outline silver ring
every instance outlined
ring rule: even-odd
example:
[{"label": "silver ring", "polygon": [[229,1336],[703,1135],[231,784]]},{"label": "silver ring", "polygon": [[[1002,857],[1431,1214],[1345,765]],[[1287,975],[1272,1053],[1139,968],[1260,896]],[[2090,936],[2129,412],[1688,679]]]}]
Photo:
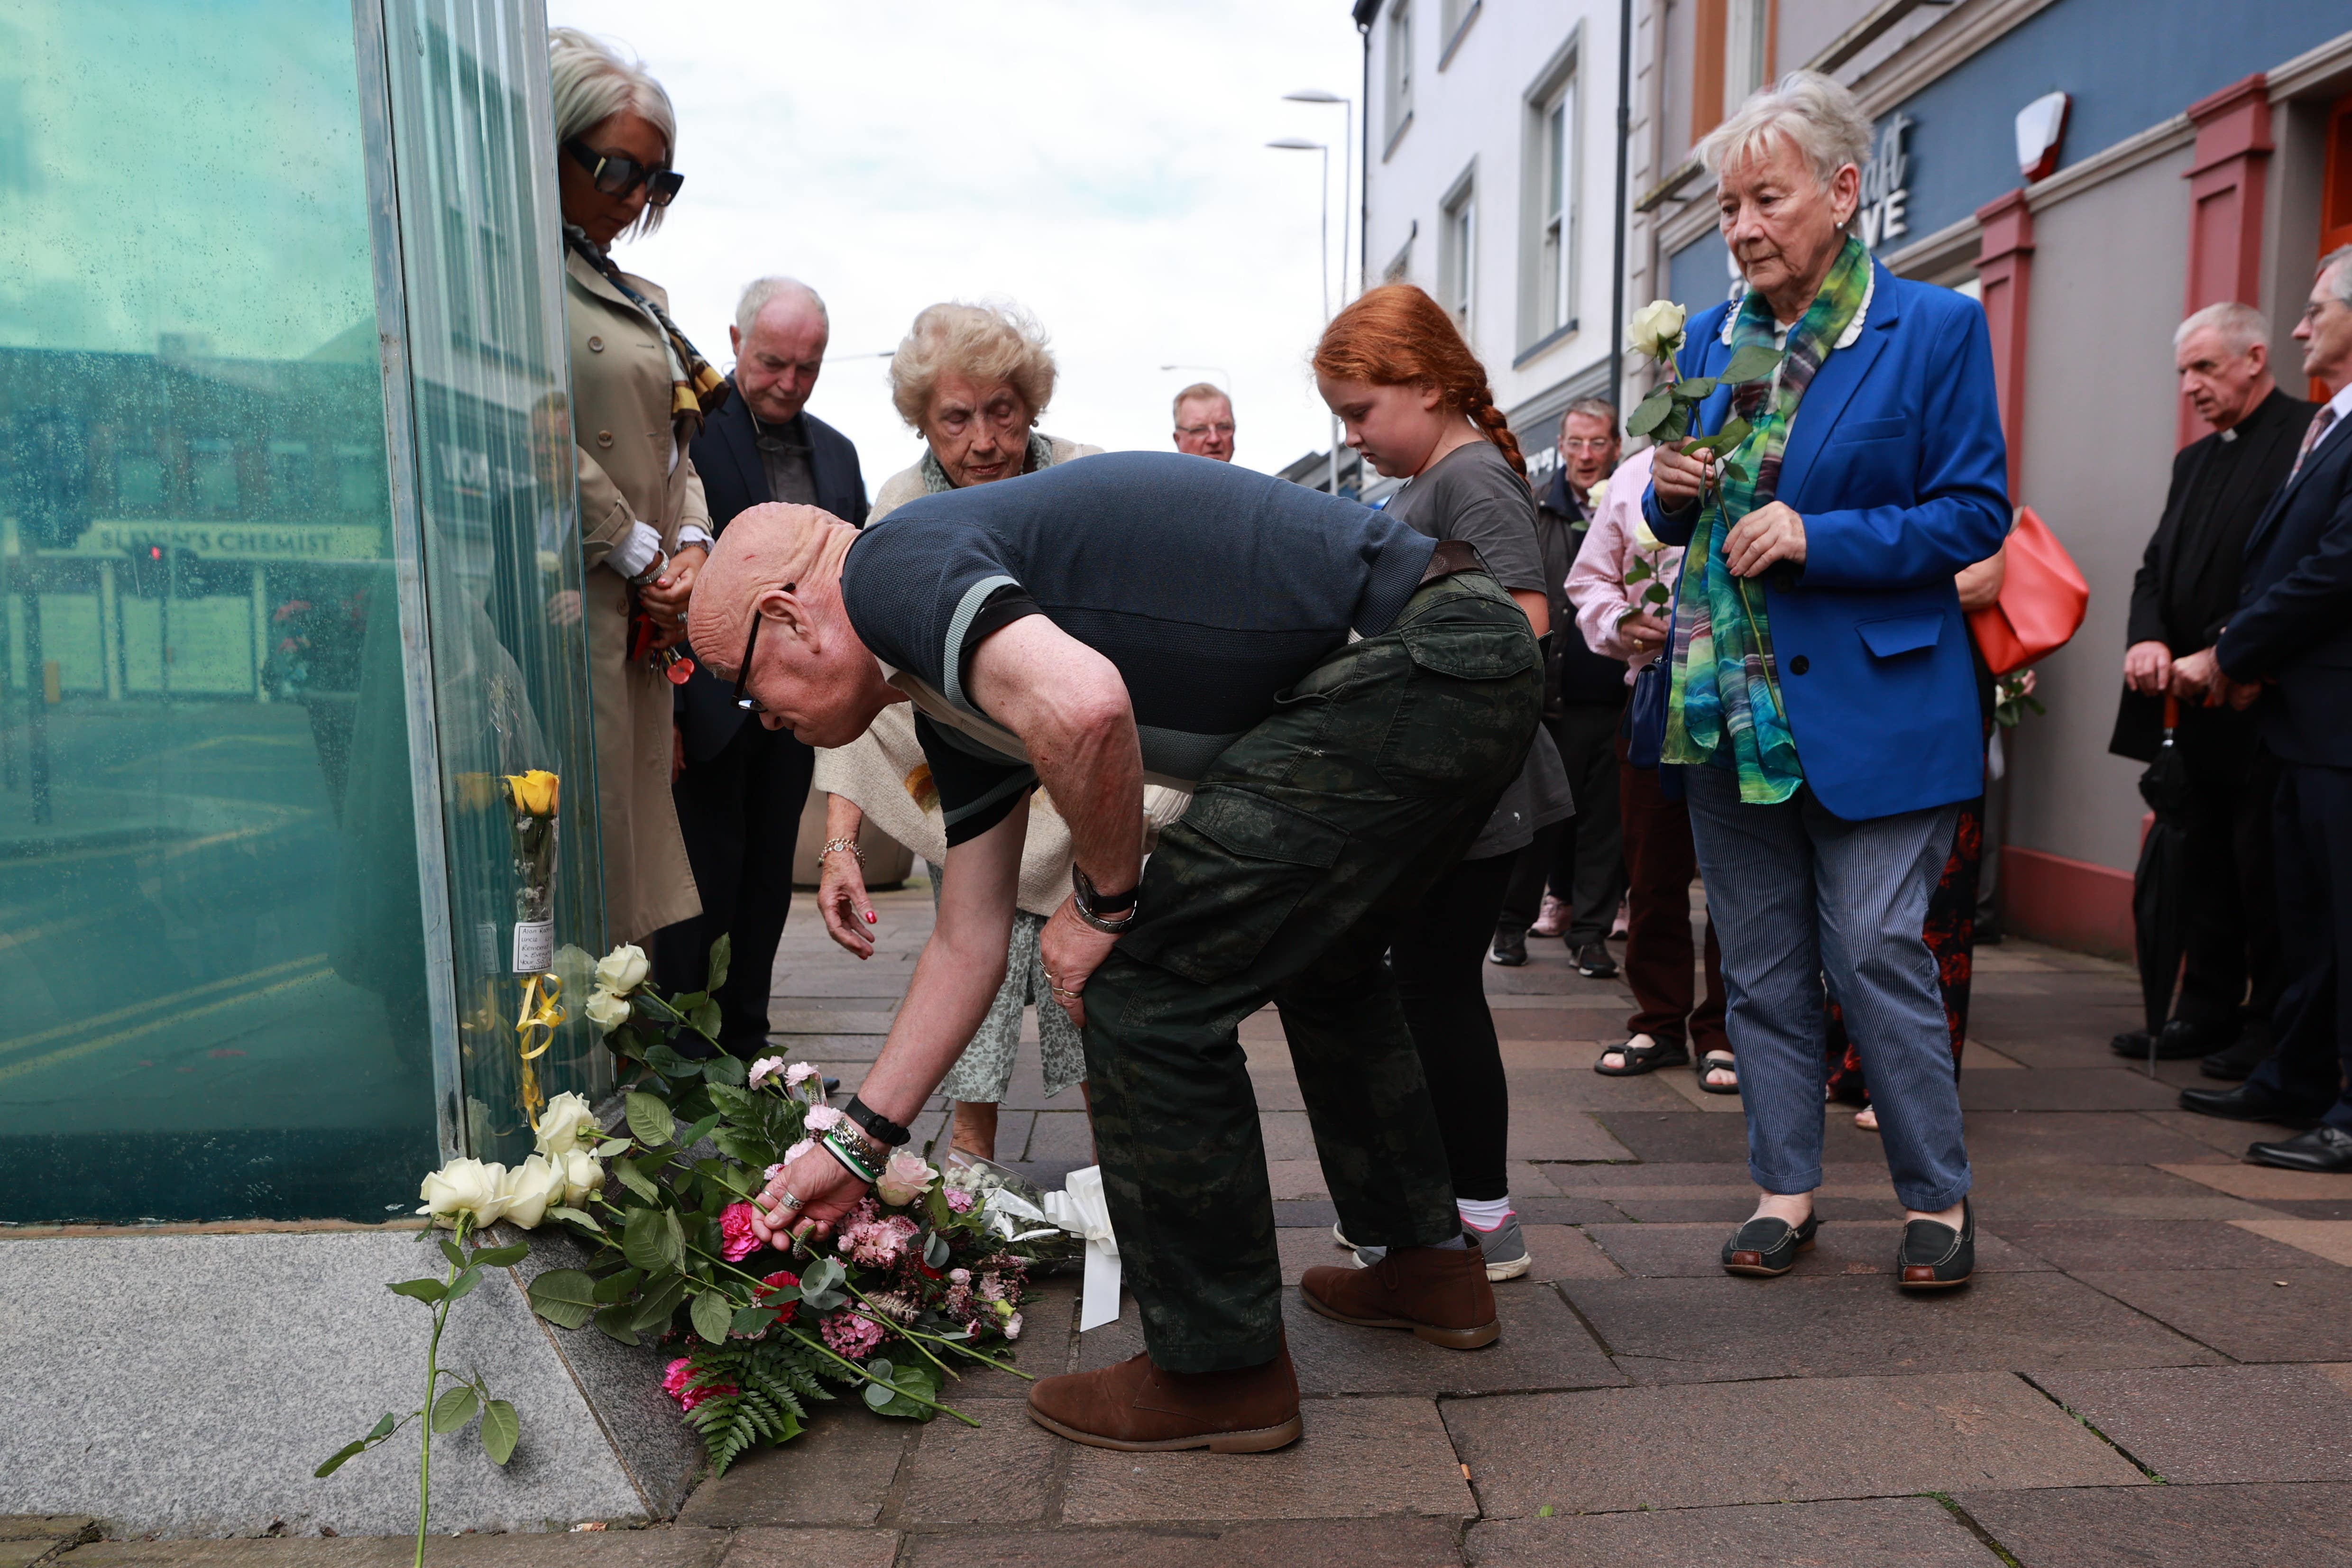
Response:
[{"label": "silver ring", "polygon": [[796,1211],[805,1207],[806,1199],[786,1191],[778,1201],[778,1207],[787,1212]]}]

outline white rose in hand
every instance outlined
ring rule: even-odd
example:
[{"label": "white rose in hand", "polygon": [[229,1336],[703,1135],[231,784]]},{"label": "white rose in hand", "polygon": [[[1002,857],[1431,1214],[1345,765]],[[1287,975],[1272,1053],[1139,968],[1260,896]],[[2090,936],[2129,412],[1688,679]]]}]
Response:
[{"label": "white rose in hand", "polygon": [[1631,345],[1635,350],[1661,362],[1668,361],[1684,346],[1685,308],[1669,300],[1656,299],[1636,312],[1628,326]]},{"label": "white rose in hand", "polygon": [[507,1205],[503,1219],[524,1229],[537,1228],[549,1207],[561,1201],[565,1188],[565,1175],[560,1164],[552,1164],[544,1156],[535,1154],[507,1173],[500,1185],[500,1196]]},{"label": "white rose in hand", "polygon": [[454,1228],[461,1216],[470,1216],[475,1229],[485,1228],[505,1216],[508,1205],[501,1189],[507,1174],[504,1166],[461,1156],[425,1177],[418,1195],[425,1201],[416,1213],[432,1216],[438,1224]]},{"label": "white rose in hand", "polygon": [[597,1126],[592,1108],[581,1094],[566,1092],[549,1102],[539,1118],[536,1151],[550,1157],[570,1154],[581,1145],[583,1133]]},{"label": "white rose in hand", "polygon": [[562,1205],[580,1208],[591,1196],[600,1191],[605,1180],[605,1168],[597,1158],[583,1149],[575,1148],[551,1160],[562,1166],[563,1180]]},{"label": "white rose in hand", "polygon": [[583,1009],[585,1015],[601,1031],[608,1032],[626,1022],[630,1016],[630,1006],[625,998],[600,986],[594,989]]},{"label": "white rose in hand", "polygon": [[644,984],[650,973],[649,960],[642,949],[634,945],[625,944],[616,947],[596,964],[594,975],[596,985],[624,997]]}]

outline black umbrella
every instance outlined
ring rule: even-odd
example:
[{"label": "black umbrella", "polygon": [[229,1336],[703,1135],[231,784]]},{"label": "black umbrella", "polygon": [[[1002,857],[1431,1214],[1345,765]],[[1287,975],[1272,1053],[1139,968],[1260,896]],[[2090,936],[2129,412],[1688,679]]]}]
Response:
[{"label": "black umbrella", "polygon": [[2186,818],[2193,794],[2185,764],[2174,743],[2179,716],[2179,699],[2168,695],[2164,706],[2164,735],[2159,753],[2140,779],[2139,790],[2155,815],[2145,839],[2136,871],[2133,903],[2137,964],[2142,984],[2149,1046],[2148,1076],[2155,1077],[2158,1039],[2168,1016],[2183,958],[2187,831]]}]

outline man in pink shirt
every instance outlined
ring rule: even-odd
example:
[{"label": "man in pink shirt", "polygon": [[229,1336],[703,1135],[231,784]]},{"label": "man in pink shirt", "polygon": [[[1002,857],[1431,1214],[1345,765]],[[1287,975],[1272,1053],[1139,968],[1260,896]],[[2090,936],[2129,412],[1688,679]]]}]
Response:
[{"label": "man in pink shirt", "polygon": [[[1624,1044],[1603,1052],[1594,1070],[1609,1076],[1634,1075],[1690,1061],[1694,1044],[1703,1057],[1700,1084],[1712,1092],[1736,1093],[1737,1077],[1723,1021],[1725,1003],[1716,935],[1710,920],[1705,940],[1706,987],[1703,1004],[1695,996],[1688,894],[1697,870],[1686,811],[1678,791],[1668,800],[1658,768],[1636,768],[1626,760],[1626,742],[1621,734],[1618,746],[1622,851],[1628,881],[1629,932],[1623,971],[1638,1004]],[[1664,647],[1683,549],[1656,541],[1643,523],[1641,506],[1655,449],[1645,449],[1625,461],[1609,480],[1566,583],[1578,630],[1593,652],[1627,661],[1629,685]]]}]

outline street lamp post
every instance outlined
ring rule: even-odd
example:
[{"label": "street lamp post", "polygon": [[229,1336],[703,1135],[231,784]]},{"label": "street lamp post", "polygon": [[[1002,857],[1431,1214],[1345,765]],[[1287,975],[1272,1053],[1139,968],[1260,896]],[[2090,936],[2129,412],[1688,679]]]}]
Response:
[{"label": "street lamp post", "polygon": [[[1328,149],[1326,143],[1300,138],[1282,138],[1265,143],[1270,150],[1317,151],[1322,154],[1322,177],[1319,183],[1321,200],[1321,259],[1319,267],[1323,319],[1328,328],[1331,318],[1330,283],[1328,265]],[[1328,487],[1334,497],[1339,493],[1339,425],[1336,414],[1332,417],[1332,434],[1328,467]]]},{"label": "street lamp post", "polygon": [[[1307,89],[1285,94],[1285,100],[1325,105],[1335,104],[1342,105],[1345,117],[1342,190],[1343,203],[1350,199],[1353,185],[1352,157],[1354,147],[1352,99],[1317,89]],[[1349,253],[1349,228],[1343,207],[1341,276],[1339,293],[1342,303],[1348,298],[1348,260]]]}]

